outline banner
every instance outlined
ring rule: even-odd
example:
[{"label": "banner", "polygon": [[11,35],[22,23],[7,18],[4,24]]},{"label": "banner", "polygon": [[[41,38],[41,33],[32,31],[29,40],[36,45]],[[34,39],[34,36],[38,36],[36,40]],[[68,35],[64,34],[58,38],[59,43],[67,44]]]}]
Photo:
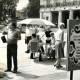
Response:
[{"label": "banner", "polygon": [[80,20],[68,20],[67,23],[68,21],[67,32],[67,70],[69,71],[76,70],[80,69]]}]

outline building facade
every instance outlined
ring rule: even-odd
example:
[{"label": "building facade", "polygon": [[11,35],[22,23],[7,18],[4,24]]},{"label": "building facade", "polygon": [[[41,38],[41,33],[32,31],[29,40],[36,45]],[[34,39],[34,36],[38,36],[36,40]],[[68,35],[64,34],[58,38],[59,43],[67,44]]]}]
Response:
[{"label": "building facade", "polygon": [[65,23],[65,28],[67,28],[67,19],[80,19],[80,0],[40,0],[40,18],[46,19],[52,22],[58,26],[59,22],[61,22]]}]

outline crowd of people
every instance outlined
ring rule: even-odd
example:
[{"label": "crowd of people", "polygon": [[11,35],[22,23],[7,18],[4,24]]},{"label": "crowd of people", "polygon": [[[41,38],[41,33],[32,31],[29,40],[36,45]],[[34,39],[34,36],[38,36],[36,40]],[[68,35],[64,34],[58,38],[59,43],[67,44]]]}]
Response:
[{"label": "crowd of people", "polygon": [[[27,48],[26,53],[30,53],[31,49],[30,51],[31,42],[35,42],[35,40],[38,44],[39,48],[38,47],[38,52],[42,52],[42,54],[44,54],[48,56],[50,60],[51,59],[55,59],[56,57],[56,61],[54,65],[54,66],[58,68],[62,67],[60,63],[60,59],[64,57],[64,43],[63,45],[64,39],[64,33],[63,29],[64,27],[64,23],[60,23],[58,28],[59,28],[55,34],[53,33],[55,32],[51,31],[49,26],[48,26],[44,29],[44,33],[45,33],[42,37],[45,35],[46,36],[45,47],[44,49],[43,44],[44,46],[43,42],[38,34],[37,34],[39,31],[35,25],[34,29],[31,29],[29,25],[28,27],[27,25],[25,35],[26,35],[25,40],[26,45],[27,43]],[[12,65],[12,56],[13,58],[14,67],[13,72],[16,73],[18,69],[17,62],[17,42],[19,39],[21,32],[19,29],[17,29],[16,23],[12,23],[10,26],[10,29],[8,30],[7,37],[7,68],[6,72],[11,71]],[[34,57],[30,57],[31,59]],[[3,33],[4,35],[4,30]]]}]

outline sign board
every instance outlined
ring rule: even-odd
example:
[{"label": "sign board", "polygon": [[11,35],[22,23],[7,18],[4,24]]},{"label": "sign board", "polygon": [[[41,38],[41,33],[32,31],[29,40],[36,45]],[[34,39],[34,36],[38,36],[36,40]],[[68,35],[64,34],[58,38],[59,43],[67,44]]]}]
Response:
[{"label": "sign board", "polygon": [[67,23],[68,21],[67,34],[67,70],[70,71],[76,70],[80,69],[80,20],[68,20]]}]

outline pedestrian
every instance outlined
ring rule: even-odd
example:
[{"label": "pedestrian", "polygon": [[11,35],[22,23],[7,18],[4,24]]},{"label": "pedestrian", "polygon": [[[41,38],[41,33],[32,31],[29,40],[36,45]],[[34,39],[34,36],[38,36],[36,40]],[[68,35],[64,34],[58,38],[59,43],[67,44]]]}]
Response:
[{"label": "pedestrian", "polygon": [[4,71],[7,72],[11,71],[12,67],[12,57],[13,59],[14,67],[13,72],[16,73],[17,73],[18,68],[17,63],[17,45],[18,35],[20,35],[19,29],[18,31],[16,28],[16,23],[12,23],[10,26],[10,29],[6,32],[8,32],[7,35],[7,70]]},{"label": "pedestrian", "polygon": [[53,31],[51,31],[49,26],[47,26],[47,29],[45,31],[46,39],[45,50],[46,52],[44,53],[48,54],[48,45],[51,46],[51,38],[50,40],[51,36],[50,33]]},{"label": "pedestrian", "polygon": [[51,44],[54,45],[55,45],[55,37],[53,32],[50,33],[51,37]]},{"label": "pedestrian", "polygon": [[[32,36],[33,30],[32,31],[29,25],[26,27],[26,31],[25,40],[25,44],[26,42],[28,46],[29,41],[30,41]],[[29,49],[28,49],[24,52],[29,53]]]},{"label": "pedestrian", "polygon": [[55,35],[55,49],[56,55],[55,53],[57,60],[54,65],[55,66],[58,68],[62,67],[60,63],[61,58],[64,57],[64,52],[63,54],[64,50],[63,52],[64,44],[63,46],[64,36],[64,30],[63,32],[64,23],[60,23],[59,25],[59,29],[57,31]]},{"label": "pedestrian", "polygon": [[39,35],[37,35],[37,38],[39,42],[40,48],[43,54],[44,54],[43,42],[42,41]]},{"label": "pedestrian", "polygon": [[37,35],[38,31],[39,33],[38,27],[39,26],[33,26],[33,33]]},{"label": "pedestrian", "polygon": [[51,35],[49,34],[53,31],[51,31],[49,26],[48,26],[45,32],[46,38],[47,38],[46,41],[47,45],[49,43],[51,43],[51,38],[50,40]]},{"label": "pedestrian", "polygon": [[55,59],[55,37],[53,32],[50,33],[51,37],[51,45],[48,49],[49,60]]}]

